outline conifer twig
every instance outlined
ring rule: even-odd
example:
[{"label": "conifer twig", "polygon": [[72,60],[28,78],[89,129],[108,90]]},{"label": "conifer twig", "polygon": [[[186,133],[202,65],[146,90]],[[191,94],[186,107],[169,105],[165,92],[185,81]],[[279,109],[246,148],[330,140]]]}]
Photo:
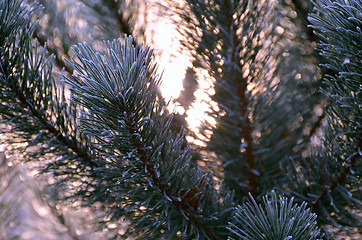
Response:
[{"label": "conifer twig", "polygon": [[[167,230],[172,235],[176,229],[181,230],[173,221],[182,222],[187,221],[186,231],[196,235],[202,231],[209,239],[220,239],[219,233],[207,222],[207,216],[203,216],[204,211],[199,209],[212,207],[201,204],[207,197],[214,198],[214,190],[209,182],[211,178],[202,175],[200,169],[196,167],[191,167],[189,148],[183,148],[184,139],[181,133],[174,135],[170,127],[172,119],[164,108],[163,101],[157,103],[159,77],[155,75],[156,66],[151,63],[152,50],[135,47],[132,43],[133,39],[126,36],[124,46],[119,39],[108,43],[108,55],[101,55],[93,51],[86,43],[77,46],[72,49],[82,64],[75,61],[69,62],[77,72],[74,76],[74,80],[65,77],[65,82],[70,85],[74,100],[89,111],[85,117],[81,119],[81,130],[84,134],[93,137],[92,146],[97,150],[101,145],[104,149],[98,153],[104,157],[104,168],[100,168],[98,175],[110,180],[107,188],[112,189],[118,185],[135,184],[135,189],[121,187],[123,193],[111,192],[117,195],[119,200],[123,197],[138,199],[128,204],[138,206],[138,201],[147,203],[146,213],[142,218],[141,222],[154,217],[148,215],[147,211],[156,211],[161,203],[166,208],[171,208],[173,212],[166,214],[168,220],[159,219],[171,228]],[[134,212],[134,206],[131,211],[121,213],[131,217],[133,224],[139,224],[135,218],[140,214]],[[155,231],[159,228],[164,229],[164,224],[160,225],[156,223],[156,227],[147,227],[145,231]],[[111,164],[113,158],[122,159]],[[180,185],[184,180],[190,183]],[[137,189],[147,189],[146,193]],[[154,203],[152,199],[157,199],[158,203]],[[117,179],[116,183],[111,179]]]},{"label": "conifer twig", "polygon": [[[138,138],[139,132],[135,129],[134,124],[135,123],[129,120],[131,119],[126,117],[125,123],[128,127],[128,132],[131,137],[132,141],[132,145],[134,145],[136,149],[136,152],[141,162],[147,173],[150,177],[155,186],[171,200],[173,205],[178,208],[178,207],[182,209],[186,216],[198,225],[203,227],[210,238],[216,240],[221,238],[199,217],[191,212],[191,206],[186,202],[185,202],[178,197],[181,197],[173,193],[166,183],[159,177],[156,169],[154,164],[148,159],[147,154],[144,150],[146,148]],[[125,110],[121,108],[122,104],[121,103],[119,111],[121,116]]]},{"label": "conifer twig", "polygon": [[[18,89],[20,89],[17,82],[11,75],[6,75],[11,77],[8,78],[8,82],[11,87],[13,92],[14,92],[21,103],[24,107],[24,109],[29,109],[31,114],[34,118],[39,120],[43,128],[45,129],[54,136],[54,138],[69,148],[87,163],[90,167],[99,167],[99,164],[92,160],[92,156],[90,155],[75,142],[69,137],[65,137],[62,132],[58,130],[58,129],[45,115],[40,113],[35,107],[34,105],[30,103],[27,97],[23,92]],[[5,67],[4,71],[7,71]],[[4,74],[8,74],[7,72]]]},{"label": "conifer twig", "polygon": [[362,158],[361,151],[362,153],[362,134],[361,132],[360,137],[360,138],[357,145],[355,149],[355,153],[349,160],[349,161],[348,165],[343,168],[343,170],[338,173],[336,177],[325,186],[324,187],[320,192],[315,194],[318,197],[314,199],[311,205],[312,209],[316,210],[324,199],[328,194],[329,192],[334,190],[335,188],[344,183],[349,174],[351,174],[351,170],[355,167]]}]

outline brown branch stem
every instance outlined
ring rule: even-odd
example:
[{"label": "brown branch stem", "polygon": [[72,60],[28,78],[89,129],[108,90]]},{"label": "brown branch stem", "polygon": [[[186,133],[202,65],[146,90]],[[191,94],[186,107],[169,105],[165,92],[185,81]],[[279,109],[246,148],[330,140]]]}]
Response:
[{"label": "brown branch stem", "polygon": [[[54,136],[55,139],[70,149],[87,163],[90,167],[100,167],[100,165],[92,160],[92,156],[90,155],[75,142],[70,139],[70,137],[65,137],[60,130],[57,129],[48,119],[35,108],[33,104],[30,103],[25,95],[21,92],[17,82],[11,76],[8,81],[9,85],[16,96],[24,107],[25,109],[29,109],[33,117],[39,120],[44,129]],[[4,75],[10,76],[9,72]]]},{"label": "brown branch stem", "polygon": [[[250,191],[253,197],[257,197],[258,195],[257,177],[253,170],[257,169],[256,168],[256,160],[254,152],[254,141],[252,135],[252,123],[248,113],[248,107],[249,103],[246,95],[247,91],[247,81],[242,76],[241,71],[242,67],[240,61],[238,57],[237,50],[238,38],[236,32],[236,28],[234,23],[232,11],[232,7],[229,0],[225,0],[224,2],[226,10],[226,19],[228,28],[228,32],[230,37],[231,56],[232,68],[232,75],[234,79],[234,83],[236,87],[239,100],[238,106],[241,117],[239,127],[245,142],[246,142],[245,155],[247,162],[247,170],[248,186],[250,187]],[[239,68],[240,72],[237,71]]]},{"label": "brown branch stem", "polygon": [[[182,201],[179,200],[179,196],[171,191],[168,186],[157,174],[156,166],[152,163],[151,163],[149,157],[148,159],[147,153],[143,150],[145,149],[141,140],[137,137],[138,131],[137,131],[133,121],[125,117],[125,122],[128,127],[128,132],[130,136],[133,146],[135,146],[137,155],[142,164],[151,180],[154,185],[158,188],[160,192],[166,195],[171,201],[174,206],[181,209],[187,217],[191,220],[197,225],[202,227],[208,235],[209,239],[214,239],[216,240],[221,238],[198,216],[197,216],[191,212],[191,207]],[[120,112],[123,114],[122,108],[120,106]]]},{"label": "brown branch stem", "polygon": [[312,209],[317,209],[319,205],[328,194],[328,192],[332,191],[341,184],[343,184],[343,183],[351,172],[351,171],[355,166],[357,164],[358,160],[361,160],[362,156],[361,157],[360,153],[362,150],[362,132],[360,135],[360,140],[359,138],[358,143],[355,150],[356,154],[355,154],[351,157],[350,162],[337,176],[337,177],[326,186],[323,189],[318,195],[318,198],[315,199],[312,204]]}]

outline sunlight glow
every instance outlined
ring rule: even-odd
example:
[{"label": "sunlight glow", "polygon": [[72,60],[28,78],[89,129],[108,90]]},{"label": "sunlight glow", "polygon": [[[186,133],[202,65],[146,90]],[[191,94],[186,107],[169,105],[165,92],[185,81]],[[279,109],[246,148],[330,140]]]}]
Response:
[{"label": "sunlight glow", "polygon": [[157,26],[153,38],[156,54],[159,50],[161,54],[159,57],[156,57],[156,60],[159,64],[160,69],[159,69],[162,74],[162,88],[161,90],[164,97],[168,100],[177,98],[179,94],[182,89],[182,81],[185,75],[185,71],[187,67],[191,66],[190,57],[184,55],[179,52],[180,44],[177,39],[178,35],[174,25],[166,21],[157,22]]},{"label": "sunlight glow", "polygon": [[[181,44],[179,41],[182,37],[171,20],[165,20],[165,18],[159,18],[156,13],[153,20],[152,41],[152,46],[155,52],[155,59],[159,66],[158,72],[162,75],[162,79],[161,92],[166,101],[170,103],[169,109],[180,114],[184,114],[184,109],[172,101],[178,98],[183,87],[183,80],[185,77],[187,67],[192,67],[192,59],[190,55],[181,51]],[[213,83],[207,71],[199,68],[197,74],[199,79],[198,83],[200,88],[194,93],[196,99],[186,114],[186,119],[189,129],[197,135],[199,135],[199,128],[202,123],[206,121],[209,123],[214,124],[215,120],[208,116],[207,112],[210,106],[215,107],[209,96],[214,94]]]}]

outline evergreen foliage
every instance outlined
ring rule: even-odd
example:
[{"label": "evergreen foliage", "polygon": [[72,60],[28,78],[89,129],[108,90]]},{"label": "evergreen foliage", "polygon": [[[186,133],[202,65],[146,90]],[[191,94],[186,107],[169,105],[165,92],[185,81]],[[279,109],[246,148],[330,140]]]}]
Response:
[{"label": "evergreen foliage", "polygon": [[[93,144],[100,167],[96,171],[100,180],[99,185],[104,181],[105,185],[97,188],[104,189],[103,197],[115,201],[112,214],[114,218],[126,217],[131,220],[131,229],[137,229],[138,238],[151,238],[158,239],[167,231],[166,237],[172,239],[178,235],[199,238],[217,238],[219,232],[224,231],[219,227],[225,222],[219,197],[213,189],[212,175],[202,173],[199,168],[192,168],[190,164],[190,148],[182,149],[183,136],[181,132],[176,137],[170,129],[170,124],[172,119],[165,107],[156,102],[159,79],[155,74],[156,67],[151,61],[152,52],[148,49],[132,47],[132,38],[127,38],[124,46],[118,41],[108,42],[107,47],[107,55],[103,56],[95,52],[86,44],[79,45],[73,49],[80,62],[72,61],[73,66],[79,74],[74,75],[74,80],[69,79],[65,80],[70,86],[75,99],[79,104],[89,110],[81,121],[81,131],[94,140]],[[229,202],[228,195],[223,200]]]},{"label": "evergreen foliage", "polygon": [[21,154],[15,153],[28,153],[22,158],[33,163],[37,166],[41,166],[41,171],[46,172],[52,171],[56,187],[52,188],[51,193],[47,196],[48,200],[60,222],[69,227],[64,221],[63,213],[58,211],[62,205],[58,205],[59,198],[64,200],[79,195],[86,201],[93,188],[92,174],[89,170],[97,166],[90,156],[87,142],[78,130],[77,118],[79,114],[79,108],[73,103],[66,100],[65,86],[55,79],[52,71],[53,63],[53,56],[47,57],[45,50],[32,36],[37,24],[31,22],[31,18],[43,8],[37,3],[30,4],[20,1],[1,1],[1,47],[0,51],[1,69],[1,91],[0,98],[1,134],[8,136],[7,143],[19,146],[12,148],[6,153],[12,155],[15,162],[21,162]]},{"label": "evergreen foliage", "polygon": [[235,235],[241,239],[249,240],[260,239],[272,239],[279,240],[298,239],[317,239],[320,233],[315,221],[317,217],[316,215],[310,213],[310,209],[306,209],[306,203],[302,203],[302,206],[293,205],[293,198],[290,200],[283,197],[278,200],[276,194],[273,190],[271,194],[271,200],[267,197],[263,197],[263,205],[258,205],[252,196],[250,201],[237,208],[234,217],[235,224],[231,224],[231,230]]},{"label": "evergreen foliage", "polygon": [[[209,124],[204,131],[207,146],[206,150],[213,152],[217,155],[216,161],[221,160],[226,187],[240,193],[240,203],[249,191],[255,197],[260,196],[275,187],[275,181],[281,177],[279,169],[290,156],[297,156],[303,153],[313,134],[305,129],[318,128],[319,120],[315,118],[312,109],[316,108],[321,102],[322,97],[319,91],[320,81],[315,77],[311,75],[310,71],[302,70],[300,66],[295,66],[295,55],[290,54],[295,48],[290,46],[289,39],[277,33],[277,28],[281,29],[277,14],[283,14],[274,1],[217,1],[213,4],[203,0],[189,0],[187,8],[175,4],[175,11],[184,21],[179,23],[179,28],[185,39],[183,44],[186,48],[191,49],[195,60],[194,67],[200,69],[205,69],[214,80],[214,87],[215,93],[209,96],[217,105],[212,107],[209,113],[215,120],[217,124]],[[298,75],[303,75],[299,82],[295,80]],[[282,57],[286,51],[291,57]],[[212,135],[208,137],[210,131]]]},{"label": "evergreen foliage", "polygon": [[[299,193],[308,189],[309,197],[306,193],[302,194],[306,200],[312,203],[313,211],[331,221],[338,226],[360,226],[361,221],[357,216],[352,214],[350,210],[352,206],[361,206],[359,187],[360,183],[362,135],[360,120],[362,116],[361,101],[361,81],[362,61],[361,50],[362,43],[361,34],[361,19],[362,6],[361,1],[319,1],[314,4],[319,14],[312,14],[309,19],[318,36],[322,41],[319,47],[321,54],[327,61],[325,67],[339,74],[335,76],[326,76],[322,92],[328,97],[329,105],[327,112],[327,124],[325,128],[325,138],[321,149],[309,159],[304,159],[303,173],[305,181],[297,187]],[[309,164],[312,164],[315,171],[310,170]]]},{"label": "evergreen foliage", "polygon": [[[185,143],[185,129],[175,130],[172,126],[175,115],[169,112],[168,106],[159,93],[161,81],[151,48],[136,44],[133,37],[104,42],[101,54],[86,42],[72,46],[73,56],[65,65],[55,50],[51,56],[44,40],[41,45],[37,39],[37,16],[42,8],[38,3],[16,0],[0,0],[0,136],[13,136],[6,141],[28,144],[19,148],[28,162],[36,163],[55,182],[49,187],[53,193],[52,197],[45,191],[54,214],[73,239],[78,239],[79,226],[73,226],[74,221],[65,221],[66,211],[59,206],[79,205],[73,208],[89,209],[93,223],[84,223],[100,239],[120,239],[130,237],[141,239],[313,239],[334,237],[327,230],[327,225],[337,227],[347,234],[350,227],[362,226],[355,211],[360,210],[360,167],[362,143],[362,37],[362,0],[319,0],[314,3],[315,11],[309,18],[314,33],[322,42],[317,46],[323,58],[326,75],[321,82],[315,63],[307,62],[314,57],[303,56],[306,70],[294,63],[301,56],[300,47],[288,44],[296,37],[285,34],[293,29],[293,21],[283,15],[284,1],[186,0],[181,4],[175,0],[169,7],[184,21],[176,23],[184,37],[183,47],[191,52],[194,64],[187,72],[192,82],[191,93],[195,88],[195,81],[202,81],[201,71],[205,70],[212,81],[215,94],[209,94],[212,101],[209,114],[217,124],[206,124],[203,128],[205,147],[201,148],[203,165],[221,163],[220,169],[214,173],[192,161],[191,145]],[[3,204],[8,192],[6,186],[0,189],[0,211],[10,218],[0,218],[0,230],[6,229],[12,219],[11,211],[18,206],[18,202]],[[128,29],[125,33],[134,33],[135,21],[129,15],[120,19]],[[54,60],[59,67],[67,66],[69,72],[62,74],[61,81],[54,76]],[[318,131],[323,132],[324,138],[314,146],[311,141]],[[5,159],[0,161],[0,179],[5,181]],[[21,163],[14,151],[8,151],[14,162]],[[127,6],[130,1],[111,1],[118,6]],[[180,99],[187,111],[192,103]],[[122,219],[126,222],[126,231],[121,231]],[[96,10],[97,4],[93,2],[88,5]],[[64,49],[68,49],[69,42],[65,41]],[[120,17],[122,11],[112,12]],[[321,128],[325,116],[327,120]]]}]

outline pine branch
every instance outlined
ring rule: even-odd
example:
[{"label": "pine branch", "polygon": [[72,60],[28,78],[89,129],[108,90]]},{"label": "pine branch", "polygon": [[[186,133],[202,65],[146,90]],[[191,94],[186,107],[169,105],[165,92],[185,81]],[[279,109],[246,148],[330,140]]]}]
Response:
[{"label": "pine branch", "polygon": [[[243,1],[218,1],[212,4],[207,1],[197,0],[191,0],[183,7],[174,4],[174,10],[184,21],[177,27],[185,39],[182,42],[185,47],[191,50],[196,63],[195,67],[207,70],[214,82],[215,94],[209,96],[218,106],[210,111],[210,116],[216,120],[216,124],[207,126],[204,134],[207,140],[206,151],[213,151],[218,157],[214,161],[222,161],[226,185],[238,193],[252,191],[254,195],[259,195],[261,175],[264,175],[268,186],[273,186],[264,167],[264,156],[260,157],[260,152],[264,151],[263,146],[259,144],[261,137],[256,138],[259,122],[259,116],[255,109],[256,104],[264,101],[262,95],[258,98],[250,86],[256,85],[262,89],[271,83],[275,75],[272,71],[271,61],[279,62],[277,59],[271,59],[274,53],[277,57],[276,48],[277,37],[272,39],[277,20],[272,17],[273,5],[267,1],[263,2]],[[264,105],[271,104],[266,100]],[[236,194],[241,198],[243,194]],[[264,54],[270,50],[270,54]]]},{"label": "pine branch", "polygon": [[358,144],[358,148],[355,149],[355,154],[349,159],[349,163],[347,165],[343,170],[339,172],[335,178],[326,185],[322,183],[321,185],[324,185],[324,187],[321,191],[316,194],[317,198],[313,199],[313,201],[311,205],[312,209],[317,210],[320,205],[321,205],[323,200],[327,197],[329,192],[334,190],[339,186],[344,185],[348,177],[353,174],[353,169],[358,166],[359,162],[362,158],[361,159],[362,139],[362,134],[360,134],[360,138]]},{"label": "pine branch", "polygon": [[[96,167],[98,165],[81,145],[77,138],[77,133],[74,132],[74,126],[69,126],[75,121],[74,116],[76,110],[65,102],[64,91],[64,87],[57,87],[52,73],[53,62],[53,57],[47,58],[44,49],[40,47],[36,40],[33,47],[31,37],[37,25],[29,22],[18,22],[18,28],[23,30],[22,39],[18,42],[12,42],[16,37],[17,32],[12,33],[6,32],[9,35],[3,37],[7,42],[1,52],[1,71],[3,83],[3,87],[8,88],[14,94],[13,96],[17,98],[23,109],[27,109],[32,117],[37,120],[36,122],[41,125],[42,129],[46,130],[63,145],[70,149],[81,158],[90,166]],[[37,12],[25,13],[22,17],[28,19]],[[17,58],[13,57],[18,50],[25,58]],[[13,11],[21,7],[11,6]],[[36,9],[36,6],[30,6],[29,9]],[[52,121],[51,118],[56,119],[56,123]],[[64,122],[70,124],[64,127]],[[51,101],[59,101],[51,104]],[[13,4],[9,2],[3,4]],[[68,127],[70,129],[63,130]]]},{"label": "pine branch", "polygon": [[[328,113],[328,117],[338,116],[343,122],[339,124],[330,119],[329,124],[333,130],[339,130],[339,125],[344,131],[348,131],[351,124],[353,130],[348,134],[352,135],[345,140],[339,139],[340,142],[350,141],[355,147],[350,151],[352,155],[348,158],[348,164],[329,185],[333,189],[339,184],[344,181],[361,156],[360,152],[362,148],[362,133],[360,124],[353,121],[354,117],[349,117],[355,115],[357,119],[362,109],[358,104],[361,98],[355,91],[359,88],[355,78],[360,78],[361,70],[360,57],[360,53],[353,54],[354,50],[361,46],[357,42],[349,46],[345,46],[344,41],[345,37],[340,34],[344,32],[348,33],[348,37],[354,38],[355,32],[357,37],[361,23],[358,23],[358,16],[353,17],[362,11],[361,6],[357,3],[361,1],[355,1],[351,0],[346,3],[337,1],[333,3],[329,1],[323,1],[315,4],[316,9],[322,14],[326,16],[326,19],[314,14],[310,15],[310,19],[316,32],[322,39],[321,47],[322,55],[331,62],[326,65],[328,68],[339,72],[338,77],[328,76],[325,80],[329,86],[324,89],[325,94],[330,97],[330,107]],[[344,24],[339,31],[332,28],[330,21],[335,24],[334,19],[340,19]],[[352,63],[344,61],[347,56]],[[347,53],[339,53],[343,48]],[[320,196],[325,197],[325,190]],[[355,20],[352,22],[347,22],[351,20]]]},{"label": "pine branch", "polygon": [[[252,130],[253,132],[251,121],[249,115],[248,109],[250,105],[247,98],[247,80],[243,78],[240,73],[242,68],[240,61],[242,61],[238,58],[237,47],[240,40],[236,32],[238,28],[234,25],[233,14],[234,16],[233,9],[229,0],[224,0],[227,30],[230,37],[230,43],[225,43],[230,49],[228,58],[230,61],[231,68],[230,71],[232,71],[231,75],[234,79],[233,80],[239,99],[238,107],[239,109],[241,119],[239,120],[240,124],[239,123],[240,132],[242,132],[244,140],[246,144],[245,151],[245,155],[248,169],[247,172],[247,182],[251,193],[253,197],[258,196],[258,190],[257,177],[255,173],[256,165],[255,161],[254,148],[254,141],[252,135]],[[235,68],[240,69],[238,72]],[[239,119],[234,119],[237,121]]]},{"label": "pine branch", "polygon": [[[358,190],[360,170],[362,129],[360,122],[362,116],[360,90],[360,79],[362,75],[361,54],[362,42],[360,38],[360,31],[361,23],[358,19],[358,13],[362,12],[360,0],[340,1],[322,0],[314,3],[317,13],[311,14],[309,19],[316,34],[321,40],[319,47],[321,54],[326,60],[325,67],[339,73],[332,76],[325,76],[322,91],[328,98],[328,108],[326,112],[327,124],[324,129],[325,135],[322,141],[322,147],[305,158],[305,162],[300,171],[296,170],[289,181],[295,181],[294,186],[289,187],[298,198],[309,201],[313,210],[319,214],[318,221],[331,224],[340,229],[346,226],[360,225],[358,217],[348,210],[361,205],[360,201],[356,199],[354,195],[358,194]],[[289,170],[296,167],[292,165]]]},{"label": "pine branch", "polygon": [[293,199],[282,197],[277,198],[276,192],[272,191],[270,200],[267,195],[263,197],[263,204],[258,204],[250,194],[250,199],[247,203],[237,207],[236,212],[230,225],[229,229],[237,239],[252,240],[258,240],[281,239],[287,240],[292,239],[311,239],[319,239],[322,235],[316,221],[317,216],[310,211],[310,209],[306,209],[307,205],[304,201],[300,207],[296,203],[293,207]]},{"label": "pine branch", "polygon": [[[88,180],[87,184],[82,185],[77,189],[64,193],[68,197],[75,196],[86,189],[93,187],[89,167],[94,168],[99,166],[90,155],[84,140],[77,130],[75,124],[78,113],[75,105],[67,102],[65,98],[65,90],[63,85],[56,85],[52,72],[53,58],[47,56],[45,49],[39,46],[38,42],[32,38],[36,23],[31,23],[30,19],[41,9],[40,5],[13,0],[0,1],[1,6],[0,19],[1,23],[0,32],[1,39],[0,58],[0,113],[1,124],[5,123],[10,126],[10,130],[6,132],[1,129],[1,134],[14,134],[14,138],[21,143],[28,142],[27,146],[22,149],[26,160],[42,165],[44,171],[52,169],[56,180],[55,186],[61,185],[67,179],[77,179]],[[48,162],[47,154],[53,154],[61,156],[57,161]],[[31,153],[25,150],[34,146],[38,149]]]},{"label": "pine branch", "polygon": [[[171,200],[173,205],[180,208],[185,215],[186,219],[189,219],[193,222],[205,229],[205,231],[211,239],[220,239],[220,237],[208,226],[203,221],[200,217],[192,213],[192,209],[196,207],[190,207],[189,203],[184,201],[180,201],[180,196],[173,193],[166,183],[160,178],[156,166],[147,155],[146,151],[143,150],[148,148],[144,145],[139,137],[138,129],[134,126],[134,122],[129,119],[125,116],[125,125],[127,126],[129,136],[131,136],[132,143],[131,145],[135,146],[136,154],[141,162],[143,167],[150,177],[153,185],[157,187],[160,192],[165,194],[166,198]],[[205,191],[197,187],[193,188],[198,190],[196,192]],[[125,110],[120,107],[119,112],[121,113]],[[202,197],[201,195],[196,198]]]},{"label": "pine branch", "polygon": [[[135,127],[133,122],[128,119],[130,121],[125,120],[125,124],[128,128],[128,133],[131,137],[132,143],[136,150],[136,154],[141,162],[143,167],[150,177],[153,185],[157,187],[160,192],[165,194],[166,198],[171,200],[173,205],[180,208],[185,215],[186,219],[189,219],[197,225],[200,226],[207,232],[210,239],[220,239],[220,237],[198,216],[192,213],[192,209],[195,207],[190,207],[189,203],[184,201],[180,201],[180,196],[172,192],[168,185],[160,178],[155,164],[147,157],[147,153],[143,150],[148,148],[142,143],[138,137],[137,137],[139,133]],[[196,187],[193,189],[198,189],[197,192],[204,191]],[[119,109],[119,113],[123,111],[123,109]],[[202,197],[201,195],[196,198]]]},{"label": "pine branch", "polygon": [[[80,147],[78,142],[73,140],[72,136],[64,136],[62,131],[60,131],[58,127],[53,123],[49,121],[49,117],[45,114],[44,109],[40,108],[32,103],[30,96],[26,96],[24,92],[19,89],[22,89],[18,85],[17,79],[13,78],[7,70],[9,69],[4,69],[3,75],[7,76],[11,76],[7,79],[10,87],[13,93],[15,93],[17,98],[20,102],[24,108],[29,110],[33,118],[37,119],[42,126],[42,128],[46,130],[59,142],[70,149],[78,156],[83,159],[85,163],[92,167],[99,167],[98,163],[92,160],[92,156],[87,153],[86,150]],[[40,109],[41,111],[37,110]]]},{"label": "pine branch", "polygon": [[[29,94],[29,92],[21,87],[19,85],[18,79],[14,77],[9,68],[5,67],[5,64],[2,64],[3,68],[2,67],[3,72],[2,73],[4,76],[8,76],[6,80],[7,84],[20,102],[24,108],[29,110],[33,118],[37,119],[42,126],[42,128],[46,130],[53,136],[61,143],[69,148],[76,154],[81,158],[90,166],[97,167],[98,165],[96,162],[92,161],[92,157],[87,153],[85,149],[82,149],[77,141],[74,141],[74,137],[70,136],[64,136],[62,131],[54,123],[49,120],[49,116],[46,114],[47,110],[43,108],[44,106],[40,100],[40,102],[34,101],[35,98]],[[47,59],[44,64],[46,65],[52,61],[51,59]],[[53,87],[51,83],[49,86],[51,92]],[[37,66],[41,67],[41,63]],[[51,95],[46,97],[51,98]],[[54,81],[51,78],[50,81]],[[41,54],[45,53],[38,53]]]},{"label": "pine branch", "polygon": [[[156,66],[151,61],[152,52],[148,49],[136,48],[132,45],[133,38],[127,38],[124,45],[119,41],[108,42],[108,53],[104,56],[94,52],[86,43],[76,46],[73,50],[81,63],[75,61],[69,62],[78,72],[72,80],[65,77],[65,81],[71,85],[75,100],[89,111],[86,118],[81,119],[82,132],[94,140],[92,146],[99,151],[101,145],[103,149],[99,153],[104,166],[98,169],[98,173],[103,179],[108,181],[109,194],[114,195],[116,203],[126,206],[122,212],[117,207],[112,213],[113,217],[124,216],[130,218],[131,224],[143,231],[145,237],[157,238],[164,231],[165,236],[176,237],[178,231],[182,231],[182,236],[198,236],[202,238],[215,239],[222,238],[220,230],[216,228],[223,217],[220,213],[219,199],[212,187],[211,176],[207,176],[201,173],[200,169],[190,166],[190,153],[189,148],[183,149],[182,145],[184,141],[182,134],[174,135],[170,129],[171,119],[164,105],[156,101],[158,92],[159,80],[155,75]],[[209,219],[211,213],[216,217],[217,221]],[[210,200],[214,204],[206,205]],[[126,187],[130,185],[135,188]]]}]

